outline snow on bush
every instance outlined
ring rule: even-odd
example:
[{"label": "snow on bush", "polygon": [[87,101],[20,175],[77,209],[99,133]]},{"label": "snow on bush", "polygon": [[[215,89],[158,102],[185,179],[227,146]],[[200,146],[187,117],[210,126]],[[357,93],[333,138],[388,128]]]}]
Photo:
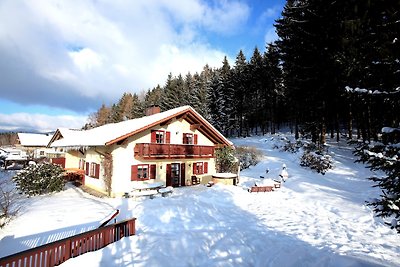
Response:
[{"label": "snow on bush", "polygon": [[330,156],[319,152],[310,151],[306,150],[303,154],[300,159],[300,166],[305,167],[307,167],[320,173],[324,175],[326,171],[333,168],[332,159]]},{"label": "snow on bush", "polygon": [[20,196],[16,189],[14,184],[7,172],[2,172],[0,176],[0,229],[10,221],[12,217],[16,215],[20,208],[18,201]]},{"label": "snow on bush", "polygon": [[254,166],[258,164],[261,160],[262,154],[257,148],[253,147],[247,147],[239,146],[238,148],[237,146],[235,153],[237,158],[239,159],[240,165],[241,170],[249,168],[250,166]]},{"label": "snow on bush", "polygon": [[64,172],[63,168],[57,165],[45,163],[41,164],[31,165],[27,167],[22,170],[16,175],[13,178],[14,181],[18,190],[29,196],[40,195],[48,193],[57,192],[63,190],[65,183],[64,176],[63,172]]}]

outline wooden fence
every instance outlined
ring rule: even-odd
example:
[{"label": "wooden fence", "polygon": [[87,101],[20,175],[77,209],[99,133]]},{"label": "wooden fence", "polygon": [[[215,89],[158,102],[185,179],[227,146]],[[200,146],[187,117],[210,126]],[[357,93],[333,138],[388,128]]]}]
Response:
[{"label": "wooden fence", "polygon": [[0,259],[0,267],[23,267],[27,266],[32,267],[49,267],[56,266],[70,259],[91,251],[95,251],[105,247],[109,244],[117,241],[124,237],[135,235],[135,222],[136,218],[132,218],[127,220],[93,230],[44,245],[15,254]]}]

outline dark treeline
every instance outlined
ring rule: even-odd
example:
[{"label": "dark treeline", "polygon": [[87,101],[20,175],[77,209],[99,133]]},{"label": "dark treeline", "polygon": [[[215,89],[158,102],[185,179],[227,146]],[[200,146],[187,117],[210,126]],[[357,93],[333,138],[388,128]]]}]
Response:
[{"label": "dark treeline", "polygon": [[103,105],[98,112],[92,115],[86,128],[143,116],[143,111],[147,106],[158,105],[163,111],[183,105],[190,105],[206,118],[219,130],[227,136],[244,136],[269,132],[273,133],[283,126],[290,126],[296,135],[308,134],[314,142],[323,142],[327,133],[339,139],[342,134],[352,139],[353,132],[365,140],[375,139],[383,126],[399,127],[400,110],[400,1],[359,0],[339,1],[305,0],[293,1],[288,0],[282,12],[282,16],[275,24],[279,38],[276,42],[268,44],[264,53],[256,47],[248,60],[240,50],[232,67],[225,56],[221,68],[211,68],[206,65],[200,73],[173,76],[171,73],[163,86],[159,86],[147,91],[141,98],[137,94],[125,93],[118,102],[109,107]]}]

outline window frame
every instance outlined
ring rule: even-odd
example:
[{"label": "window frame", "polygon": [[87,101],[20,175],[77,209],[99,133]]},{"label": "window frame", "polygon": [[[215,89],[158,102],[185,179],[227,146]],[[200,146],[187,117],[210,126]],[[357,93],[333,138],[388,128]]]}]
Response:
[{"label": "window frame", "polygon": [[183,133],[183,144],[192,145],[194,144],[194,134],[192,133]]}]

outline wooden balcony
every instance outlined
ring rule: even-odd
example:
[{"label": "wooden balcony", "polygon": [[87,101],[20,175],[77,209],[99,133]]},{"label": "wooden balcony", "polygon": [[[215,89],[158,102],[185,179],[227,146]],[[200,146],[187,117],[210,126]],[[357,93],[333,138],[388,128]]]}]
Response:
[{"label": "wooden balcony", "polygon": [[139,143],[135,145],[134,152],[135,158],[150,159],[173,159],[196,158],[214,158],[214,146],[190,145],[168,144],[142,143]]}]

